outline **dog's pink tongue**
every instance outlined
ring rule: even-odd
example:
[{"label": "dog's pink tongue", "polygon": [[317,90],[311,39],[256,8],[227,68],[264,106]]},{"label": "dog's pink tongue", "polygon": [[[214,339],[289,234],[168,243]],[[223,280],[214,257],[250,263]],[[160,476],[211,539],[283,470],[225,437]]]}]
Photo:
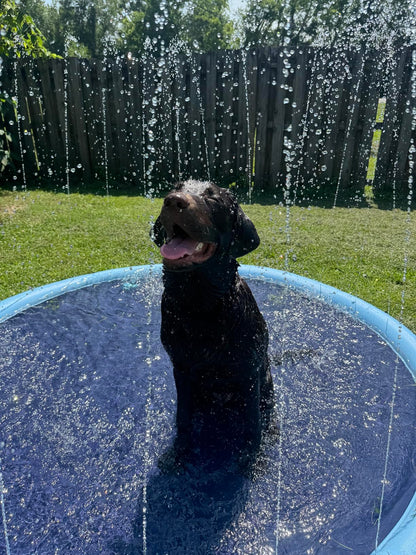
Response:
[{"label": "dog's pink tongue", "polygon": [[193,254],[199,242],[191,239],[192,238],[185,238],[175,237],[161,247],[160,251],[163,257],[167,259],[174,260],[181,258],[186,255],[190,255]]}]

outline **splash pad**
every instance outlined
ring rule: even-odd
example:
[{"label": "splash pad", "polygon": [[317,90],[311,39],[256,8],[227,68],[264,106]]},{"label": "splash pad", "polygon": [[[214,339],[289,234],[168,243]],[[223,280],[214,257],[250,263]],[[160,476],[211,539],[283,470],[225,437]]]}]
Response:
[{"label": "splash pad", "polygon": [[276,270],[243,265],[240,272],[249,282],[268,323],[281,433],[279,444],[265,445],[263,467],[256,478],[246,478],[226,469],[213,473],[191,467],[176,476],[162,473],[157,463],[174,438],[175,392],[170,364],[159,342],[160,266],[144,266],[91,274],[42,287],[0,302],[2,399],[0,405],[2,423],[1,454],[2,468],[3,548],[8,552],[53,552],[58,547],[68,553],[246,553],[341,553],[348,549],[356,553],[411,553],[415,542],[414,422],[416,415],[414,384],[416,352],[416,337],[395,320],[361,300],[314,281]]}]

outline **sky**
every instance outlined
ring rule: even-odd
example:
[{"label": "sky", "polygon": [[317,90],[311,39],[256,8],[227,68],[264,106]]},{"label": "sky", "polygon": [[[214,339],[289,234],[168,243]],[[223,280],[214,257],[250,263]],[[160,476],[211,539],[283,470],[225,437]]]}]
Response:
[{"label": "sky", "polygon": [[245,3],[245,0],[229,0],[229,5],[231,13],[233,13],[238,9],[242,7]]}]

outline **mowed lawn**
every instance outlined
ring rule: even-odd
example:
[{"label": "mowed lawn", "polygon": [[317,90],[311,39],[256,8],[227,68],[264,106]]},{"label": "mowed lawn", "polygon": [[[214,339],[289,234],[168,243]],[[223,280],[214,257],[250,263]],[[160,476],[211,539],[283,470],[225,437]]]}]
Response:
[{"label": "mowed lawn", "polygon": [[[291,207],[289,215],[283,206],[253,204],[243,208],[255,224],[262,240],[259,249],[239,260],[244,263],[289,270],[298,274],[316,279],[362,298],[404,322],[412,331],[416,331],[416,224],[414,214],[399,210],[381,210],[374,207],[352,208]],[[152,243],[149,236],[150,226],[159,213],[162,200],[131,196],[104,196],[74,193],[70,195],[37,190],[23,193],[0,190],[0,300],[40,285],[77,275],[113,268],[161,262],[158,250]]]}]

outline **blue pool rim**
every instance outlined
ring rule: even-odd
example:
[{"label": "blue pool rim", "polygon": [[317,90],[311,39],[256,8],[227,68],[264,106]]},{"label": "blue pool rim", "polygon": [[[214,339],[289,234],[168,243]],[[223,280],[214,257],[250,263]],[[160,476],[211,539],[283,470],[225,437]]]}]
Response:
[{"label": "blue pool rim", "polygon": [[[407,328],[389,315],[366,302],[354,296],[312,279],[299,276],[289,272],[268,268],[242,264],[239,275],[246,278],[258,278],[294,289],[310,297],[319,299],[349,314],[368,326],[387,342],[403,361],[416,381],[416,336]],[[162,271],[162,264],[156,264],[113,269],[71,278],[45,285],[0,301],[0,323],[31,307],[63,294],[100,283],[121,280],[134,282],[136,278],[160,276]],[[416,493],[402,516],[391,531],[372,554],[383,555],[393,554],[398,555],[411,555],[416,553]]]}]

